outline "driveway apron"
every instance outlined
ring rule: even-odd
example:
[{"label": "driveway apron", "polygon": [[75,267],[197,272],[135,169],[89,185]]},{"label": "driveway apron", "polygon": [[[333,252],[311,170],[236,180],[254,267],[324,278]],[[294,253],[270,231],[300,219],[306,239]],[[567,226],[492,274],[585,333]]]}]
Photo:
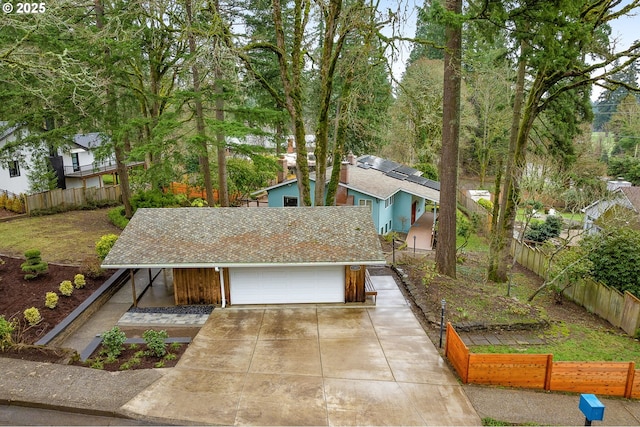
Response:
[{"label": "driveway apron", "polygon": [[378,291],[377,305],[283,305],[230,307],[214,310],[175,368],[170,369],[157,381],[123,406],[124,412],[159,422],[229,425],[480,425],[481,421],[459,384],[418,322],[391,276],[371,276]]}]

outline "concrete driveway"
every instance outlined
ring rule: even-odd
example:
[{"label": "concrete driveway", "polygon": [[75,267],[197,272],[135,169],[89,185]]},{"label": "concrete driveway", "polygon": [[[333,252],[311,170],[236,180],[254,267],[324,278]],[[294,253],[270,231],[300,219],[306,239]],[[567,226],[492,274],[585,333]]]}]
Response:
[{"label": "concrete driveway", "polygon": [[167,370],[164,376],[124,405],[125,412],[160,422],[231,425],[480,425],[481,421],[456,379],[446,365],[414,316],[391,276],[372,276],[379,293],[377,305],[323,305],[230,307],[213,311],[207,322],[195,338],[175,369]]}]

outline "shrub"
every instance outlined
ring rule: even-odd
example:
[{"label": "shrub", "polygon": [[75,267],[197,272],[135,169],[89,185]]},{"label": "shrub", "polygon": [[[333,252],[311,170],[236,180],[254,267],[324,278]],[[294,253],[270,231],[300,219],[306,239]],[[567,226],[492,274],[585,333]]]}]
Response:
[{"label": "shrub", "polygon": [[87,258],[83,261],[80,269],[86,277],[93,278],[98,278],[102,276],[104,272],[100,265],[100,261],[97,256],[93,256]]},{"label": "shrub", "polygon": [[4,208],[7,209],[8,207],[9,198],[7,194],[8,193],[2,192],[0,195],[0,208]]},{"label": "shrub", "polygon": [[129,221],[125,215],[125,210],[124,206],[119,206],[108,211],[108,219],[117,227],[121,229],[125,228]]},{"label": "shrub", "polygon": [[25,212],[24,205],[20,196],[14,195],[9,203],[8,207],[7,205],[8,210],[10,210],[16,213],[20,214]]},{"label": "shrub", "polygon": [[563,222],[562,218],[559,216],[548,215],[544,222],[536,221],[532,221],[524,235],[525,239],[541,243],[551,238],[559,237],[562,228]]},{"label": "shrub", "polygon": [[180,203],[173,194],[168,193],[164,193],[158,190],[150,190],[148,191],[139,191],[131,198],[131,202],[134,212],[139,208],[148,208],[171,207],[176,207],[180,206]]},{"label": "shrub", "polygon": [[39,275],[47,272],[48,268],[48,264],[42,260],[40,251],[36,249],[32,249],[25,252],[26,261],[20,265],[23,272],[28,273],[24,276],[26,280],[30,280],[35,278]]},{"label": "shrub", "polygon": [[25,320],[32,326],[37,325],[42,319],[41,315],[38,309],[34,307],[33,307],[26,309],[23,313]]},{"label": "shrub", "polygon": [[208,206],[208,202],[207,201],[202,199],[203,198],[197,198],[192,201],[191,200],[190,206],[193,207],[204,207]]},{"label": "shrub", "polygon": [[84,287],[86,284],[85,276],[82,274],[76,274],[74,277],[74,284],[76,289],[80,289]]},{"label": "shrub", "polygon": [[0,315],[0,350],[3,351],[11,347],[13,344],[12,334],[15,329],[16,325],[15,321],[10,321],[5,319],[4,315]]},{"label": "shrub", "polygon": [[621,292],[628,291],[640,298],[640,264],[637,257],[640,252],[640,231],[629,228],[619,228],[585,238],[579,245],[584,246],[589,259],[592,263],[591,275],[596,280],[615,288]]},{"label": "shrub", "polygon": [[493,212],[493,203],[491,200],[483,199],[485,198],[481,198],[478,200],[478,204],[485,209],[490,212]]},{"label": "shrub", "polygon": [[143,333],[143,338],[151,355],[158,357],[162,357],[166,354],[166,350],[167,344],[165,340],[169,337],[165,330],[157,331],[152,330],[148,330]]},{"label": "shrub", "polygon": [[96,244],[95,246],[97,254],[100,260],[104,260],[115,243],[118,238],[118,236],[114,234],[108,234],[102,236]]},{"label": "shrub", "polygon": [[113,328],[106,332],[102,334],[102,345],[106,348],[106,352],[108,357],[117,358],[121,353],[124,347],[123,346],[126,340],[126,335],[119,327],[115,326]]},{"label": "shrub", "polygon": [[74,288],[72,282],[69,280],[65,280],[60,283],[59,288],[60,293],[65,296],[71,296],[72,293]]},{"label": "shrub", "polygon": [[47,292],[46,295],[45,301],[45,305],[47,308],[54,309],[57,305],[59,299],[58,295],[54,292]]}]

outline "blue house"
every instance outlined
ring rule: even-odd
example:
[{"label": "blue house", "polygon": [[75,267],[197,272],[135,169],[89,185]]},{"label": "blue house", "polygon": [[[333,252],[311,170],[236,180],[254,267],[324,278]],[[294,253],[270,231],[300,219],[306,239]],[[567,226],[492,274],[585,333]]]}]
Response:
[{"label": "blue house", "polygon": [[[378,234],[384,235],[392,231],[408,233],[410,228],[426,211],[427,202],[431,202],[429,209],[432,209],[435,217],[435,208],[440,198],[440,183],[423,177],[420,171],[404,165],[374,156],[368,155],[356,159],[351,155],[349,161],[341,164],[340,181],[336,197],[336,205],[370,206],[373,220]],[[265,189],[267,193],[269,207],[299,206],[299,193],[296,179],[291,179]],[[311,195],[315,193],[315,176],[311,174]],[[327,169],[327,177],[331,176],[331,168]]]}]

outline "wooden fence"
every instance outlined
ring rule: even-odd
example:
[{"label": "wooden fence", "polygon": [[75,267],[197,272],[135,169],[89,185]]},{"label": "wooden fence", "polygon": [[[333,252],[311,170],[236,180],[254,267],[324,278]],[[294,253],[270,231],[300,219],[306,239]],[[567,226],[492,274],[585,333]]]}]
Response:
[{"label": "wooden fence", "polygon": [[451,324],[447,324],[445,356],[451,363],[464,383],[471,383],[566,392],[589,393],[638,399],[640,395],[640,370],[635,370],[635,362],[554,362],[552,354],[475,354],[470,352]]},{"label": "wooden fence", "polygon": [[[567,298],[584,307],[589,311],[608,321],[613,325],[622,329],[630,336],[634,336],[640,328],[640,300],[628,292],[621,293],[617,290],[606,285],[592,280],[581,280],[564,289],[564,294]],[[512,244],[512,254],[515,254],[516,260],[519,264],[543,278],[547,275],[548,263],[546,255],[537,249],[521,243],[513,239]],[[563,287],[567,284],[559,284]]]},{"label": "wooden fence", "polygon": [[481,219],[478,232],[481,234],[489,234],[491,230],[492,214],[466,194],[466,192],[462,190],[458,190],[458,203],[468,211],[479,216]]},{"label": "wooden fence", "polygon": [[[169,191],[173,194],[184,194],[189,199],[200,198],[206,201],[206,190],[201,188],[197,186],[191,186],[183,183],[173,182],[169,184]],[[229,194],[229,202],[236,202],[241,201],[241,194],[239,193]],[[213,195],[215,203],[219,203],[219,194],[217,189],[213,189]]]},{"label": "wooden fence", "polygon": [[59,207],[66,208],[71,208],[86,205],[93,202],[110,201],[121,201],[121,190],[119,185],[114,186],[100,187],[82,188],[58,189],[26,196],[25,201],[27,215],[33,211],[38,210],[45,210]]}]

